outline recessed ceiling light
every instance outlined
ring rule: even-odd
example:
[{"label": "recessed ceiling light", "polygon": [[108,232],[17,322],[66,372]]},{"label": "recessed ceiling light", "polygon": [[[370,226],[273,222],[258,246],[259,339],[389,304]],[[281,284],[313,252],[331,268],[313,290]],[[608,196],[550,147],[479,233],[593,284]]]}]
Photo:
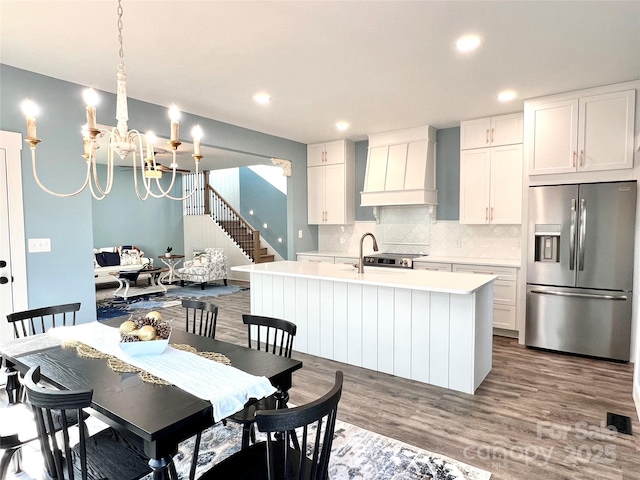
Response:
[{"label": "recessed ceiling light", "polygon": [[253,99],[258,103],[263,104],[267,104],[271,101],[271,97],[269,94],[265,93],[258,93],[253,96]]},{"label": "recessed ceiling light", "polygon": [[475,35],[468,35],[459,38],[455,44],[458,51],[465,52],[472,51],[479,47],[481,40],[479,36]]},{"label": "recessed ceiling light", "polygon": [[505,102],[510,101],[516,98],[516,93],[515,91],[507,90],[509,91],[504,91],[499,93],[498,98],[499,101]]},{"label": "recessed ceiling light", "polygon": [[350,127],[349,123],[348,123],[344,121],[341,121],[336,123],[336,128],[341,131],[343,131],[349,128]]}]

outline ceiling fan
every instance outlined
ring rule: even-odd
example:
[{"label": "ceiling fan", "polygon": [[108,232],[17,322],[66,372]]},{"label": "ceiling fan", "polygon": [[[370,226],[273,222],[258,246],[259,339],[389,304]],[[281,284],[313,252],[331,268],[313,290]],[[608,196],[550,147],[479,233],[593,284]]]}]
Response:
[{"label": "ceiling fan", "polygon": [[[154,165],[152,161],[146,159],[143,174],[146,178],[161,178],[163,172],[167,172],[171,173],[174,169],[170,166],[163,165],[156,160]],[[154,157],[160,157],[166,155],[170,155],[169,151],[159,148],[154,148]],[[175,168],[176,172],[183,173],[190,173],[190,170],[178,168]],[[127,169],[131,170],[132,166],[124,165],[119,168]]]}]

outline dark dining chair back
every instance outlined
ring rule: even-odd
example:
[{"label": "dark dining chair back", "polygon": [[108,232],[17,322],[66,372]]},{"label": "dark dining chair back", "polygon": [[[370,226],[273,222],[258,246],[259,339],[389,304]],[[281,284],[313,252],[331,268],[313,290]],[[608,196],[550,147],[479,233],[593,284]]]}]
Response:
[{"label": "dark dining chair back", "polygon": [[54,327],[75,325],[76,321],[76,313],[80,308],[81,303],[73,303],[39,308],[7,314],[7,320],[13,327],[15,338],[19,338],[37,334],[44,333],[50,328]]},{"label": "dark dining chair back", "polygon": [[185,327],[187,332],[215,339],[216,329],[218,310],[217,306],[209,302],[193,300],[182,300],[182,305],[185,309],[186,320]]},{"label": "dark dining chair back", "polygon": [[[200,480],[212,480],[220,478],[231,478],[238,480],[327,480],[338,405],[342,393],[343,375],[341,371],[336,372],[334,387],[326,394],[315,401],[299,407],[281,410],[259,411],[256,415],[256,423],[259,431],[267,433],[267,440],[253,445],[234,454],[213,467],[200,478]],[[279,432],[284,432],[284,440],[271,438]],[[302,448],[297,447],[298,443]]]},{"label": "dark dining chair back", "polygon": [[263,316],[251,315],[244,314],[243,317],[244,324],[248,325],[248,344],[249,348],[253,348],[286,357],[291,358],[293,343],[297,328],[294,323],[281,319]]},{"label": "dark dining chair back", "polygon": [[[151,472],[141,441],[136,438],[123,438],[109,427],[94,436],[88,437],[83,409],[91,405],[93,390],[56,390],[39,385],[41,376],[40,367],[32,367],[24,377],[24,384],[29,402],[33,408],[41,451],[48,471],[55,472],[56,478],[73,480],[77,478],[88,479],[104,479],[137,480]],[[72,446],[71,428],[77,431],[79,442]],[[76,419],[77,430],[67,420],[68,416]],[[61,425],[56,425],[56,418],[61,419]]]}]

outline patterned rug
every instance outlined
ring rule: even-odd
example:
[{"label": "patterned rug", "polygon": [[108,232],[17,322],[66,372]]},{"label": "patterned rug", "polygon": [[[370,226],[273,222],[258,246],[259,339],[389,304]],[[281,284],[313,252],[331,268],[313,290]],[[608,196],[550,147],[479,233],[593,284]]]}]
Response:
[{"label": "patterned rug", "polygon": [[198,285],[184,287],[168,285],[168,291],[165,293],[156,293],[149,295],[140,295],[124,300],[120,298],[113,297],[113,292],[116,289],[103,289],[96,292],[97,314],[98,321],[124,316],[129,314],[138,309],[153,309],[164,308],[179,305],[182,299],[196,299],[204,297],[215,297],[223,295],[227,295],[248,289],[245,287],[240,287],[233,285],[212,284],[206,286],[203,291]]},{"label": "patterned rug", "polygon": [[[490,480],[491,473],[444,456],[432,453],[338,420],[336,426],[329,471],[330,480],[352,480],[356,479],[379,480]],[[202,437],[196,473],[197,478],[215,464],[239,450],[241,434],[241,426],[229,423],[225,426],[219,423],[205,431]],[[180,480],[187,479],[192,460],[193,438],[180,444],[179,451],[174,459]],[[149,475],[142,480],[151,480],[153,476]]]}]

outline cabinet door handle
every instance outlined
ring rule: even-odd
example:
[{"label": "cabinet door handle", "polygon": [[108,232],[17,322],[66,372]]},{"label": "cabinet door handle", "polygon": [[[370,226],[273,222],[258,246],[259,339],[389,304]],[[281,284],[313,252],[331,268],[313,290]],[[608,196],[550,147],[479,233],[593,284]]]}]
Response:
[{"label": "cabinet door handle", "polygon": [[489,129],[487,129],[486,132],[486,144],[490,143],[489,142]]},{"label": "cabinet door handle", "polygon": [[488,221],[489,219],[489,209],[487,206],[485,209],[485,221]]},{"label": "cabinet door handle", "polygon": [[573,151],[572,158],[572,167],[576,167],[576,158],[577,154],[576,151]]},{"label": "cabinet door handle", "polygon": [[494,130],[492,127],[491,132],[491,143],[493,143],[494,139]]},{"label": "cabinet door handle", "polygon": [[584,151],[582,150],[580,151],[579,164],[580,166],[584,166]]},{"label": "cabinet door handle", "polygon": [[491,207],[491,214],[490,219],[493,220],[494,218],[494,207]]}]

